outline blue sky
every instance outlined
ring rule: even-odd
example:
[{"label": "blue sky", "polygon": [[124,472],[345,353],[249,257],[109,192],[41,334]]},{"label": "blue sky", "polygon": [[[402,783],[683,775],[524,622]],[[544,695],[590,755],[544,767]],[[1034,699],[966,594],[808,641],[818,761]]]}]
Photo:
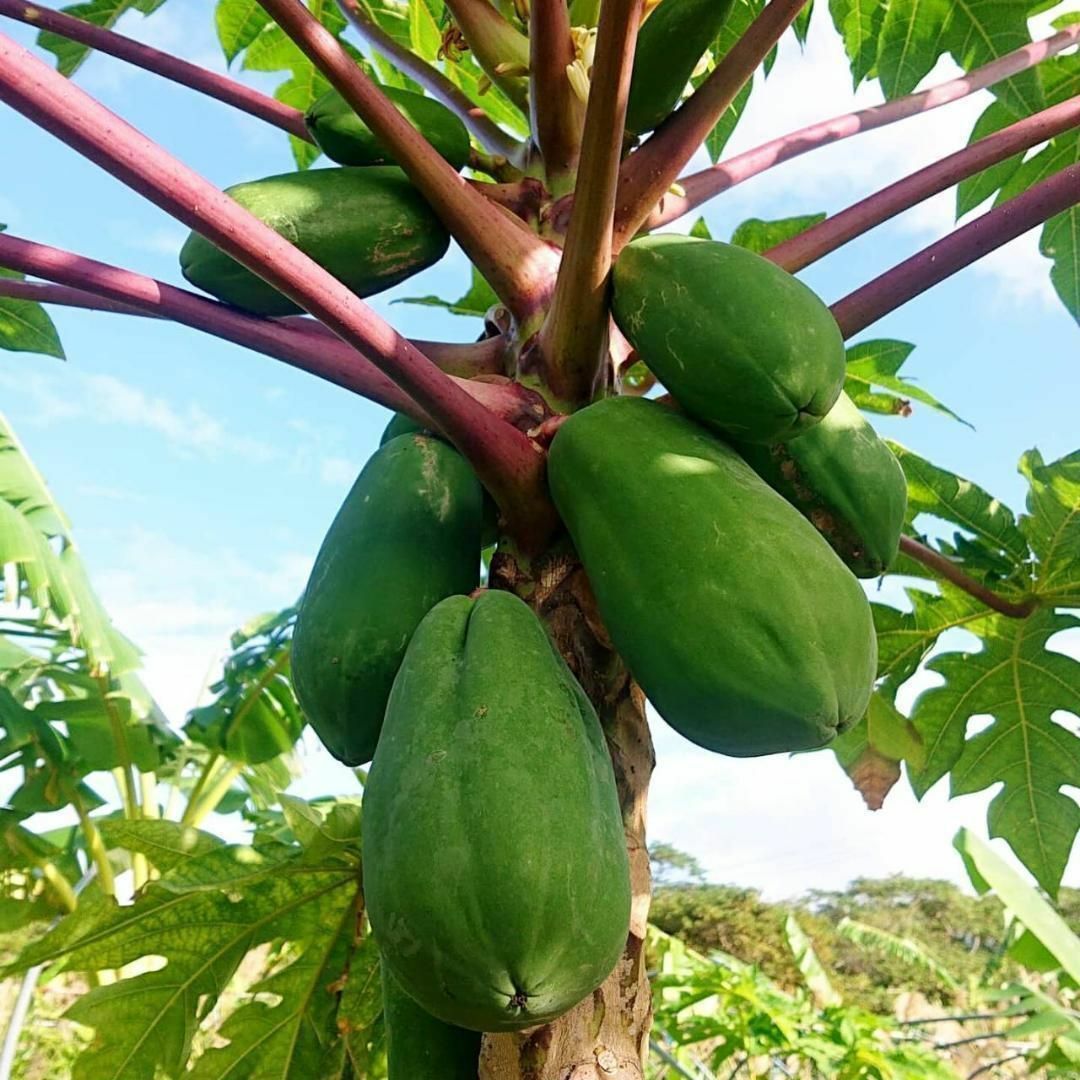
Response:
[{"label": "blue sky", "polygon": [[[382,410],[275,362],[185,329],[145,320],[59,310],[55,314],[70,362],[0,352],[0,405],[72,519],[93,579],[115,620],[145,651],[147,681],[175,722],[193,705],[231,630],[253,614],[285,605],[297,597],[326,527],[388,418]],[[1022,452],[1036,445],[1049,460],[1077,448],[1080,332],[1053,295],[1034,237],[1026,237],[886,318],[863,337],[895,337],[918,344],[904,371],[972,422],[973,431],[920,407],[911,419],[875,421],[880,431],[984,486],[1019,511],[1026,488],[1015,467]],[[961,823],[985,833],[985,796],[948,803],[941,785],[918,807],[902,782],[880,813],[870,815],[828,754],[734,762],[695,749],[655,721],[659,765],[653,789],[651,835],[693,851],[713,876],[788,896],[805,888],[841,886],[852,877],[897,872],[962,877],[950,838]],[[13,232],[180,283],[176,254],[187,230],[15,114],[0,109],[0,218]],[[834,210],[962,144],[988,98],[986,94],[792,162],[727,194],[705,213],[714,235],[725,238],[742,219]],[[82,86],[212,181],[224,185],[291,169],[285,137],[242,114],[103,57],[94,57],[76,77]],[[820,4],[804,54],[788,40],[774,76],[758,90],[731,149],[742,149],[804,123],[879,99],[874,87],[853,96],[835,35]],[[949,230],[951,201],[946,195],[832,255],[804,277],[831,302]],[[372,303],[413,336],[466,340],[476,335],[474,323],[416,307],[390,306],[396,296],[461,293],[467,263],[456,251],[438,266]],[[185,0],[148,19],[125,17],[121,30],[208,66],[223,67],[208,0]],[[306,746],[301,793],[356,790],[352,776],[312,743]],[[2,30],[29,45],[32,34],[6,22]],[[945,79],[955,70],[943,62],[927,82]],[[1075,859],[1068,880],[1080,885],[1080,862]],[[1033,25],[1043,34],[1053,11]]]}]

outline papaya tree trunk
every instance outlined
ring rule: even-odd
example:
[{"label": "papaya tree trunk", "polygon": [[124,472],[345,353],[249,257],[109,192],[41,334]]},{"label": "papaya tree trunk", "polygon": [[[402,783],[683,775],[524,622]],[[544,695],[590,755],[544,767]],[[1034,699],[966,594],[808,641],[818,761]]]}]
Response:
[{"label": "papaya tree trunk", "polygon": [[[491,569],[491,584],[513,590],[529,602],[546,624],[557,646],[596,708],[604,729],[618,786],[629,857],[633,901],[627,945],[618,967],[590,997],[553,1023],[513,1034],[484,1036],[479,1073],[481,1080],[643,1080],[651,1020],[651,1001],[644,946],[651,895],[651,877],[646,842],[647,793],[654,761],[643,696],[613,648],[600,620],[585,573],[573,553],[560,546],[528,564],[509,553],[497,553]],[[552,777],[552,798],[558,798],[558,777]]]}]

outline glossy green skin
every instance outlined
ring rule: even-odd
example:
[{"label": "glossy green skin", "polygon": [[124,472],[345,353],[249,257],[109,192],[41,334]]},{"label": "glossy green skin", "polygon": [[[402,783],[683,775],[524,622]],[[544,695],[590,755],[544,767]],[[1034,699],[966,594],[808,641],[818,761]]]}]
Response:
[{"label": "glossy green skin", "polygon": [[626,128],[630,133],[639,134],[650,131],[660,124],[675,107],[695,68],[720,31],[732,7],[733,0],[663,0],[643,24],[638,37],[627,111]]},{"label": "glossy green skin", "polygon": [[820,423],[793,440],[768,446],[736,443],[736,449],[759,475],[810,520],[855,574],[866,579],[882,575],[896,556],[907,505],[907,481],[899,461],[846,394],[842,394],[834,407]]},{"label": "glossy green skin", "polygon": [[384,963],[381,968],[382,980],[383,1014],[387,1038],[388,1080],[477,1080],[481,1042],[480,1034],[441,1022],[421,1008],[402,988]]},{"label": "glossy green skin", "polygon": [[[430,206],[397,167],[374,167],[361,169],[331,168],[284,174],[234,186],[225,190],[234,200],[287,239],[361,297],[386,290],[440,260],[449,246],[449,236]],[[223,301],[258,314],[276,316],[299,313],[299,306],[193,231],[180,251],[180,267],[187,281]]]},{"label": "glossy green skin", "polygon": [[[485,489],[483,508],[483,519],[481,537],[482,548],[487,548],[497,543],[499,536],[499,517],[497,505]],[[380,445],[384,444],[400,434],[421,432],[437,437],[417,421],[403,413],[395,413],[381,436]]]},{"label": "glossy green skin", "polygon": [[613,313],[619,326],[652,371],[689,415],[726,435],[745,441],[770,443],[793,437],[818,422],[836,402],[843,385],[846,359],[842,335],[829,309],[802,283],[761,256],[733,245],[681,236],[662,235],[634,241],[623,250],[615,265]]},{"label": "glossy green skin", "polygon": [[384,959],[409,995],[440,1020],[473,1030],[511,1031],[550,1021],[590,994],[614,968],[627,942],[630,905],[629,869],[613,771],[596,713],[533,613],[520,599],[504,591],[484,591],[478,598],[452,597],[439,604],[418,627],[395,682],[378,751],[364,792],[363,873],[368,912]]},{"label": "glossy green skin", "polygon": [[350,766],[372,759],[392,684],[413,631],[428,611],[443,598],[478,586],[482,491],[468,463],[452,448],[434,438],[403,434],[379,449],[368,462],[343,503],[322,544],[300,605],[292,648],[292,678],[299,702],[313,729],[333,755]]},{"label": "glossy green skin", "polygon": [[876,672],[876,642],[870,610],[861,586],[811,524],[762,481],[735,452],[691,420],[647,399],[611,398],[573,414],[557,432],[548,457],[551,492],[588,573],[606,627],[633,674],[661,716],[682,735],[705,748],[740,758],[823,746],[864,715]]},{"label": "glossy green skin", "polygon": [[422,433],[432,435],[430,431],[411,417],[403,413],[395,413],[385,429],[380,439],[380,447],[394,438],[404,434]]},{"label": "glossy green skin", "polygon": [[[332,160],[342,165],[359,166],[394,164],[395,160],[392,154],[336,90],[330,90],[315,101],[305,117],[306,126],[322,151]],[[381,91],[446,161],[459,171],[468,163],[470,151],[470,139],[467,129],[458,117],[438,101],[408,90],[382,86]]]}]

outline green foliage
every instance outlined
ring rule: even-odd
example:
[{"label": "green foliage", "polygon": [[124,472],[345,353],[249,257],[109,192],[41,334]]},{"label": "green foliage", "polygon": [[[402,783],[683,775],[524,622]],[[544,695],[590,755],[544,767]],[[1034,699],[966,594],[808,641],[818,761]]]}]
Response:
[{"label": "green foliage", "polygon": [[[61,359],[66,359],[55,325],[42,305],[32,301],[0,297],[0,349],[37,353]],[[22,280],[23,274],[0,267],[0,276]],[[0,232],[5,231],[6,226],[0,223]]]},{"label": "green foliage", "polygon": [[[137,11],[147,16],[158,10],[166,0],[89,0],[60,9],[65,13],[104,28],[112,28],[124,14],[130,11]],[[92,50],[86,46],[72,41],[60,35],[42,31],[38,37],[38,44],[55,55],[57,70],[67,76],[73,75],[88,57]]]},{"label": "green foliage", "polygon": [[844,390],[860,409],[874,413],[908,415],[911,411],[911,399],[920,402],[959,422],[970,425],[919,385],[902,377],[898,373],[915,348],[912,344],[888,339],[862,341],[848,347]]}]

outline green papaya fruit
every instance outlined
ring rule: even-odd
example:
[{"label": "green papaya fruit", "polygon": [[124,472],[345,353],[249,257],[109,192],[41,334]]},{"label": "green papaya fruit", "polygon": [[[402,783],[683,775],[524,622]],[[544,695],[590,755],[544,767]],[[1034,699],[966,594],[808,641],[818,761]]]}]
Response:
[{"label": "green papaya fruit", "polygon": [[741,757],[820,747],[863,716],[876,674],[876,640],[869,605],[860,585],[812,525],[757,476],[738,454],[688,418],[647,399],[611,398],[576,412],[558,429],[549,453],[550,490],[590,578],[605,625],[637,681],[662,717],[686,738],[707,749]]},{"label": "green papaya fruit", "polygon": [[907,482],[899,461],[844,392],[822,422],[792,440],[770,446],[735,443],[735,447],[756,473],[808,518],[858,577],[876,577],[884,573],[897,554],[907,503]]},{"label": "green papaya fruit", "polygon": [[[481,546],[485,549],[497,543],[499,536],[499,515],[497,505],[485,489],[483,503],[483,517],[481,533]],[[381,436],[380,446],[401,434],[419,432],[437,437],[417,421],[403,413],[395,413]]]},{"label": "green papaya fruit", "polygon": [[638,36],[627,108],[626,130],[635,135],[653,130],[673,111],[696,66],[717,37],[733,5],[733,0],[662,0],[642,25]]},{"label": "green papaya fruit", "polygon": [[478,1033],[445,1024],[429,1014],[407,995],[384,963],[381,967],[383,1012],[387,1041],[388,1080],[478,1080],[481,1038]]},{"label": "green papaya fruit", "polygon": [[437,602],[452,595],[478,587],[482,489],[469,465],[452,447],[435,438],[405,434],[382,446],[367,463],[344,501],[321,546],[299,608],[292,646],[292,677],[299,703],[316,733],[333,755],[350,766],[367,762],[373,756],[391,686],[414,629]]},{"label": "green papaya fruit", "polygon": [[629,868],[614,775],[599,722],[587,698],[528,605],[508,592],[484,591],[476,599],[457,595],[439,603],[418,626],[394,684],[377,753],[364,791],[363,872],[368,913],[384,959],[406,992],[439,1020],[474,1030],[511,1031],[551,1021],[588,995],[614,969],[627,940],[630,905]]},{"label": "green papaya fruit", "polygon": [[[368,126],[336,90],[330,90],[315,101],[305,116],[306,126],[320,148],[330,159],[342,165],[363,166],[394,164],[395,158]],[[468,163],[470,151],[470,137],[462,121],[437,100],[412,91],[391,87],[381,87],[382,91],[416,130],[420,132],[441,156],[456,169],[460,170]]]},{"label": "green papaya fruit", "polygon": [[411,417],[403,413],[395,413],[384,430],[380,440],[380,446],[403,434],[413,434],[420,433],[432,435],[430,431]]},{"label": "green papaya fruit", "polygon": [[[399,169],[393,167],[331,168],[279,175],[227,188],[226,193],[362,297],[386,290],[438,261],[448,249],[449,236],[432,209]],[[195,286],[232,305],[261,315],[278,316],[300,312],[299,306],[194,231],[180,250],[180,267],[185,278]]]},{"label": "green papaya fruit", "polygon": [[660,235],[631,242],[622,252],[615,265],[613,311],[617,323],[647,365],[689,415],[728,436],[751,442],[773,442],[791,438],[818,422],[832,408],[843,386],[846,358],[842,335],[829,309],[808,287],[760,255],[734,245],[682,236]]}]

